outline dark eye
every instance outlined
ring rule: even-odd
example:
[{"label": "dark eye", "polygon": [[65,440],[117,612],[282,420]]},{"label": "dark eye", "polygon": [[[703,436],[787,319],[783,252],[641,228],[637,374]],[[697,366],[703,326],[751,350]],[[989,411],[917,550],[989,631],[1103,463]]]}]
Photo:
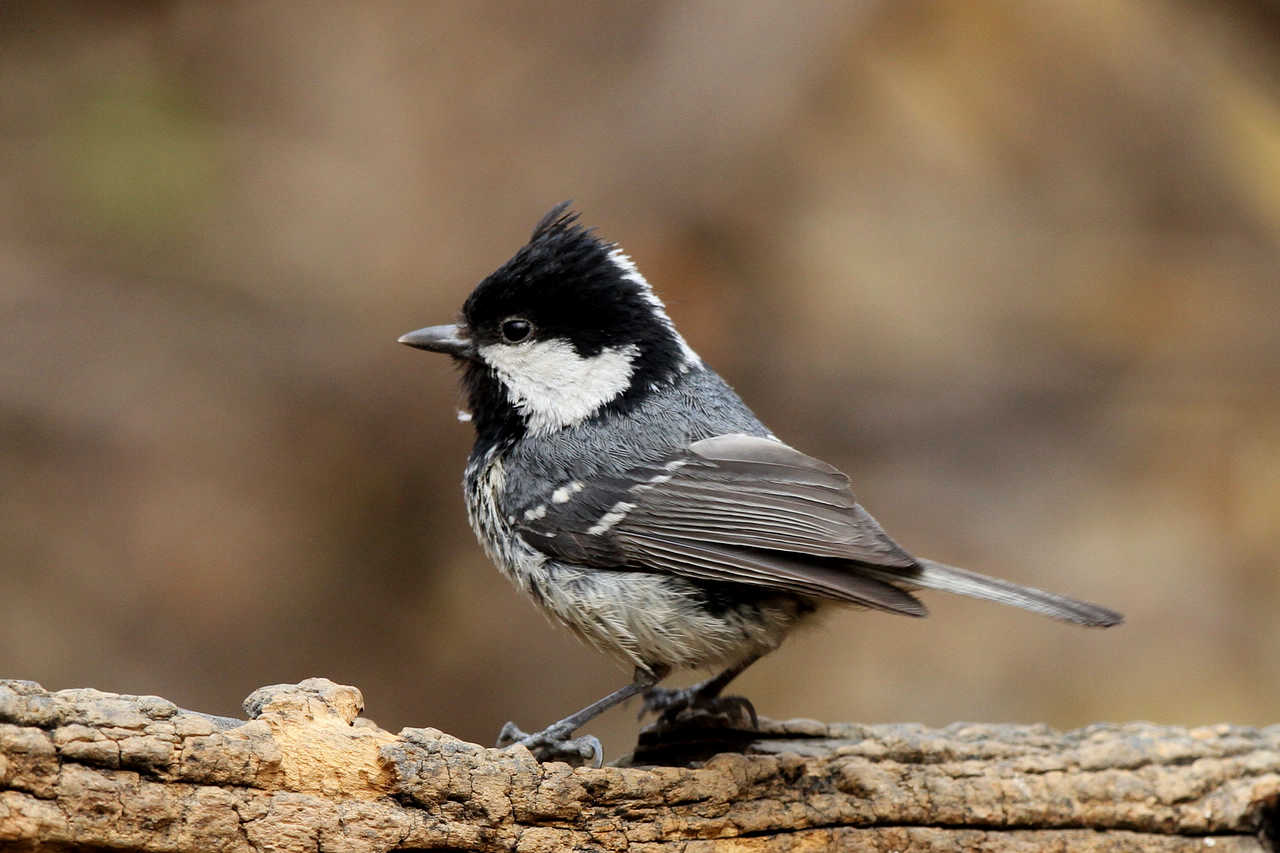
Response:
[{"label": "dark eye", "polygon": [[520,318],[511,318],[504,321],[501,325],[501,334],[504,340],[508,343],[518,343],[526,339],[532,334],[533,328],[532,324],[527,320]]}]

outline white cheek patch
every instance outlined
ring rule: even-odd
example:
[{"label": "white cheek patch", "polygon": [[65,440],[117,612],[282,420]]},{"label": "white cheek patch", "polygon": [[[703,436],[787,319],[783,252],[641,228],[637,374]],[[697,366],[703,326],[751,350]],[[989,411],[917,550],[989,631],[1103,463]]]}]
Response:
[{"label": "white cheek patch", "polygon": [[603,349],[599,354],[591,357],[580,356],[568,341],[553,339],[515,345],[491,344],[479,348],[480,357],[494,369],[505,387],[510,402],[524,417],[527,427],[531,432],[543,434],[580,423],[629,388],[633,372],[633,362],[639,354],[639,347],[635,344]]}]

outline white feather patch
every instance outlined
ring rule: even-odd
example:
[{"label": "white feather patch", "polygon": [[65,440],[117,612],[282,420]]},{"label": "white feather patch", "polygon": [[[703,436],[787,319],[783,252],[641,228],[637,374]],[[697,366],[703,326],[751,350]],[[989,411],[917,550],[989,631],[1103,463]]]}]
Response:
[{"label": "white feather patch", "polygon": [[573,481],[556,489],[552,495],[552,502],[559,504],[566,503],[571,499],[572,495],[583,490],[584,486],[580,481]]},{"label": "white feather patch", "polygon": [[640,350],[636,344],[603,349],[597,356],[581,357],[569,342],[556,339],[514,345],[492,344],[479,348],[479,354],[497,373],[505,388],[510,402],[524,416],[527,428],[535,434],[545,434],[580,423],[628,389],[633,372],[633,363]]},{"label": "white feather patch", "polygon": [[662,302],[628,255],[616,246],[609,254],[609,259],[619,271],[624,279],[628,280],[639,286],[644,297],[660,320],[673,334],[682,353],[683,361],[679,369],[683,373],[701,365],[701,360],[675,328]]},{"label": "white feather patch", "polygon": [[624,501],[618,502],[586,532],[590,535],[600,535],[606,532],[625,517],[637,505]]}]

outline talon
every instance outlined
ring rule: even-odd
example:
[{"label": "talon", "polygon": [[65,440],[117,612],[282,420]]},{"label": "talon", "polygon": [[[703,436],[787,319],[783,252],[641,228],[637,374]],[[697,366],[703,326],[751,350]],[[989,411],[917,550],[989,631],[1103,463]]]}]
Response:
[{"label": "talon", "polygon": [[562,761],[576,766],[587,765],[598,769],[603,763],[603,749],[598,737],[586,735],[573,739],[567,737],[571,732],[553,727],[531,734],[525,733],[513,722],[508,721],[501,729],[495,747],[500,748],[509,748],[518,744],[526,747],[539,762]]},{"label": "talon", "polygon": [[749,721],[751,729],[759,729],[759,724],[758,715],[752,703],[744,697],[740,696],[728,696],[720,699],[726,706],[731,705],[736,707],[737,711],[745,715],[745,719]]},{"label": "talon", "polygon": [[505,748],[513,745],[528,738],[530,736],[523,731],[512,721],[508,721],[503,726],[500,731],[495,744],[496,748]]},{"label": "talon", "polygon": [[576,748],[580,757],[588,762],[589,766],[599,769],[603,763],[603,752],[602,745],[597,737],[590,735],[584,735],[574,740],[562,742],[564,746]]}]

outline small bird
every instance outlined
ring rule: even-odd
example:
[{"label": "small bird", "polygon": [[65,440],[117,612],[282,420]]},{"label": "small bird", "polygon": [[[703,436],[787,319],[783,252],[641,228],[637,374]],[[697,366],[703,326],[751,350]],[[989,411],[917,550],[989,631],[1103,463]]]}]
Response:
[{"label": "small bird", "polygon": [[[503,574],[553,617],[597,649],[635,670],[631,683],[532,735],[507,722],[497,745],[523,744],[542,760],[561,759],[600,766],[603,751],[597,738],[571,736],[593,717],[637,694],[667,721],[684,709],[755,714],[748,701],[721,693],[750,664],[777,648],[791,630],[829,601],[922,618],[928,611],[912,592],[931,588],[992,601],[1087,626],[1119,625],[1124,617],[1110,609],[913,556],[891,539],[855,499],[849,479],[840,471],[781,442],[683,339],[648,282],[618,245],[599,238],[564,202],[542,217],[527,244],[473,289],[456,324],[425,327],[398,338],[408,346],[450,355],[458,365],[476,440],[465,469],[464,490],[469,520],[485,552]],[[668,689],[657,686],[671,671],[719,668],[718,674],[687,689]]]}]

